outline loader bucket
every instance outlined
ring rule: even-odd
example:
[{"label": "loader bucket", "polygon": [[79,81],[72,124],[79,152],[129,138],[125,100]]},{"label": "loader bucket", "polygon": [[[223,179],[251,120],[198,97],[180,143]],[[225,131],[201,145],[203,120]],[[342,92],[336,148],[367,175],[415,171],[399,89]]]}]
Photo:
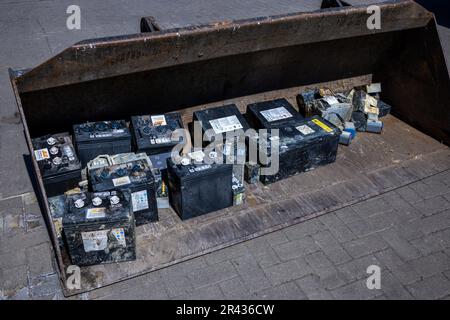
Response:
[{"label": "loader bucket", "polygon": [[[31,138],[54,132],[71,131],[72,124],[109,119],[128,119],[133,115],[173,111],[255,95],[267,97],[268,93],[325,83],[350,87],[368,79],[383,84],[382,99],[393,106],[392,113],[402,126],[410,125],[438,141],[426,137],[418,144],[438,146],[440,142],[450,145],[450,79],[433,14],[412,0],[379,2],[381,17],[381,29],[367,28],[368,5],[357,5],[371,1],[338,1],[337,5],[329,2],[322,10],[237,21],[228,21],[177,29],[161,30],[153,18],[141,22],[142,33],[129,35],[88,40],[77,43],[35,68],[23,70],[11,70],[10,74],[29,147],[32,151]],[[284,216],[257,223],[257,217],[247,215],[258,210],[260,216],[279,212],[261,196],[254,196],[254,203],[249,201],[245,210],[236,209],[239,214],[228,221],[228,215],[208,221],[204,238],[200,237],[200,222],[191,222],[184,238],[163,244],[170,236],[166,234],[148,245],[156,252],[151,259],[161,259],[150,263],[147,257],[137,266],[128,270],[112,265],[98,266],[83,272],[93,275],[82,289],[68,294],[88,290],[194,257],[302,221],[298,216],[294,220],[295,210],[290,210],[291,220]],[[422,174],[416,170],[414,179],[410,174],[412,169],[403,175],[398,174],[398,184],[380,187],[380,180],[361,186],[372,173],[367,173],[347,189],[349,198],[343,193],[337,202],[317,209],[317,200],[313,208],[322,212],[373,195],[412,181]],[[38,166],[33,159],[39,190],[59,264],[62,279],[66,279],[64,268],[67,263],[56,239]],[[171,252],[171,258],[160,258],[158,254],[163,255],[183,241],[189,245]],[[94,276],[99,273],[108,274],[99,280]],[[443,165],[448,165],[448,156],[444,156]],[[171,233],[174,237],[181,237],[179,231]],[[270,206],[265,209],[261,212],[263,204]],[[278,224],[277,219],[288,219]],[[317,195],[304,202],[317,199]]]}]

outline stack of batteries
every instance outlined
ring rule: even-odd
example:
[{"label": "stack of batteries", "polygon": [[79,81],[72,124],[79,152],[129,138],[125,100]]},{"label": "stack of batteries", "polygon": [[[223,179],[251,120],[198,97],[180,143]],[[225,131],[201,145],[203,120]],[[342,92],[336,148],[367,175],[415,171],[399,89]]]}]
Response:
[{"label": "stack of batteries", "polygon": [[332,123],[342,131],[339,142],[340,144],[349,145],[356,135],[356,131],[365,131],[375,133],[381,133],[384,124],[378,119],[386,115],[390,112],[391,107],[387,104],[380,100],[381,84],[377,83],[352,89],[348,94],[340,93],[334,94],[330,89],[324,88],[306,91],[297,95],[297,102],[299,107],[299,111],[303,116],[308,117],[314,115],[318,115]]},{"label": "stack of batteries", "polygon": [[297,95],[298,111],[286,98],[249,104],[244,115],[234,103],[193,112],[193,122],[189,123],[190,135],[185,131],[181,115],[177,112],[155,115],[132,116],[130,122],[119,120],[90,122],[74,125],[72,133],[51,134],[33,139],[33,152],[43,180],[53,221],[61,247],[66,245],[73,264],[82,265],[133,260],[136,256],[134,227],[158,221],[158,209],[172,207],[182,220],[199,216],[245,202],[246,189],[258,183],[269,184],[335,161],[339,142],[348,146],[358,131],[382,133],[383,124],[379,119],[389,113],[391,107],[380,100],[381,85],[374,84],[354,89],[348,93],[335,93],[325,88],[306,91]]}]

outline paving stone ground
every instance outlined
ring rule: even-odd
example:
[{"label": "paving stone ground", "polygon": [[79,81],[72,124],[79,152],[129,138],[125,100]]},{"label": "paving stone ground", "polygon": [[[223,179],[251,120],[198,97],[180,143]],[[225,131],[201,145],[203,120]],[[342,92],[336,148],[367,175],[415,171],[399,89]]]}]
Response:
[{"label": "paving stone ground", "polygon": [[[377,197],[282,230],[167,268],[70,298],[75,299],[450,299],[450,170]],[[7,74],[7,67],[32,67],[76,41],[91,37],[136,32],[140,15],[156,15],[164,26],[175,26],[225,18],[243,18],[298,10],[300,1],[288,0],[279,1],[261,0],[253,6],[236,1],[221,2],[217,1],[174,1],[170,6],[164,1],[140,0],[131,5],[124,1],[107,0],[100,2],[78,1],[86,14],[85,27],[76,33],[65,29],[65,10],[70,2],[53,0],[31,1],[10,0],[0,3],[0,139],[0,299],[64,299],[55,269],[53,254],[47,231],[34,195],[23,157],[28,155]],[[381,271],[381,289],[369,290],[366,285],[367,269],[371,265],[379,266]],[[446,49],[450,41],[448,29],[442,27],[441,31]]]}]

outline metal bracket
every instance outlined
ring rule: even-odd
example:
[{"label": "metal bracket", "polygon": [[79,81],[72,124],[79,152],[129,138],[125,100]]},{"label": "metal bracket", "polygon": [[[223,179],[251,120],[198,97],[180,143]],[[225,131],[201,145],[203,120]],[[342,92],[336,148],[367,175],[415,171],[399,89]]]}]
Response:
[{"label": "metal bracket", "polygon": [[147,16],[149,17],[145,17],[141,18],[140,25],[140,30],[142,33],[151,32],[156,32],[161,31],[161,27],[157,24],[156,19],[152,16]]}]

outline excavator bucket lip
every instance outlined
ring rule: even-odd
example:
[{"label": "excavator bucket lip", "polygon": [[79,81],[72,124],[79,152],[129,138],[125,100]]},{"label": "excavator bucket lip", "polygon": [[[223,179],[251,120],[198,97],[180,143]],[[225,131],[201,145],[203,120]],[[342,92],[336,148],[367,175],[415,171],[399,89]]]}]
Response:
[{"label": "excavator bucket lip", "polygon": [[379,2],[382,25],[381,29],[368,29],[367,20],[370,15],[367,11],[368,6],[353,6],[256,18],[236,21],[227,21],[183,28],[165,30],[154,32],[85,40],[77,43],[35,68],[28,70],[20,70],[12,73],[16,79],[19,92],[27,92],[122,75],[221,57],[310,43],[424,27],[433,19],[433,14],[411,0]]}]

